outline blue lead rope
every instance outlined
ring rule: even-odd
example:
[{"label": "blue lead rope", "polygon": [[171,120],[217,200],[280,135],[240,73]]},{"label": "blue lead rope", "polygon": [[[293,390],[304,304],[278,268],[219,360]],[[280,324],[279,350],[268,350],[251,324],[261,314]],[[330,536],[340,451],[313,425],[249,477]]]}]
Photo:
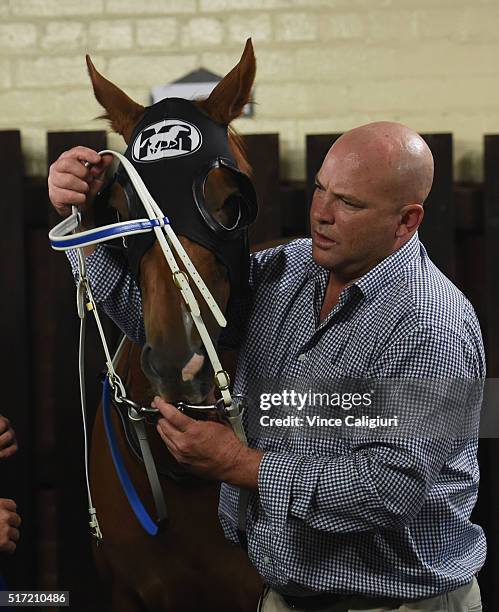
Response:
[{"label": "blue lead rope", "polygon": [[102,397],[104,425],[114,465],[123,489],[127,497],[128,501],[140,524],[149,535],[154,536],[158,533],[158,526],[151,518],[141,501],[127,472],[121,455],[119,451],[118,445],[112,425],[110,403],[110,386],[108,377],[106,377],[103,386],[103,392]]}]

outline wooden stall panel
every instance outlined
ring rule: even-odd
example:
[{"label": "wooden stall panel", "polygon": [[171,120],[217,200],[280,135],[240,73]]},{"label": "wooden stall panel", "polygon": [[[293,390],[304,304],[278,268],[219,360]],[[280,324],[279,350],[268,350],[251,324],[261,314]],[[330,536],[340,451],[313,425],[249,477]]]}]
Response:
[{"label": "wooden stall panel", "polygon": [[487,300],[487,326],[486,330],[488,355],[488,375],[492,377],[499,377],[499,135],[486,135],[484,141],[484,217],[486,248],[485,259],[485,265],[487,272],[487,282],[486,286]]},{"label": "wooden stall panel", "polygon": [[425,205],[425,217],[419,233],[421,240],[425,246],[432,261],[453,281],[456,277],[456,254],[455,250],[456,232],[456,217],[453,192],[453,143],[452,134],[443,133],[439,134],[422,134],[434,156],[435,172],[433,185]]},{"label": "wooden stall panel", "polygon": [[32,444],[31,425],[33,414],[36,409],[36,397],[32,396],[30,361],[28,345],[28,291],[26,275],[22,182],[24,172],[19,131],[1,131],[0,136],[0,183],[2,187],[2,236],[0,242],[0,311],[2,348],[0,360],[2,376],[2,403],[0,411],[11,420],[16,432],[19,444],[19,452],[1,465],[1,484],[0,497],[13,498],[16,502],[23,521],[23,536],[13,557],[0,556],[0,573],[4,573],[10,588],[32,588],[35,580],[35,563],[36,547],[34,542],[35,524],[33,489],[36,467],[31,454]]},{"label": "wooden stall panel", "polygon": [[[75,305],[75,285],[65,254],[51,251],[48,258],[52,282],[47,291],[47,299],[51,299],[51,309],[57,321],[51,353],[54,364],[55,378],[52,382],[55,416],[56,462],[57,470],[52,483],[56,491],[57,515],[57,576],[59,588],[71,590],[72,605],[81,610],[99,609],[98,583],[90,553],[91,538],[88,523],[87,499],[83,465],[83,441],[78,379],[77,354],[79,323]],[[94,413],[99,401],[101,387],[97,376],[104,366],[104,359],[92,318],[89,316],[87,325],[86,362],[87,397],[90,414],[88,419],[90,432]],[[47,138],[48,164],[56,160],[62,152],[77,145],[84,145],[97,151],[106,148],[106,133],[102,131],[92,132],[67,132],[49,133]],[[50,206],[49,212],[50,226],[55,225],[60,219]]]},{"label": "wooden stall panel", "polygon": [[254,245],[264,243],[281,237],[282,233],[281,213],[279,189],[279,139],[278,134],[245,134],[244,141],[248,160],[253,170],[252,177],[259,201],[259,211],[257,220],[250,228],[249,233],[250,243]]},{"label": "wooden stall panel", "polygon": [[456,273],[455,283],[463,292],[473,305],[483,330],[486,328],[486,320],[487,296],[484,288],[487,282],[485,264],[485,245],[483,211],[483,185],[474,183],[459,183],[454,185],[454,196],[456,220],[456,240],[455,245]]},{"label": "wooden stall panel", "polygon": [[[485,242],[481,250],[481,273],[485,275],[482,289],[485,299],[485,320],[481,321],[485,339],[487,358],[487,375],[490,379],[499,377],[499,171],[499,135],[485,135],[484,140],[484,164],[483,221]],[[488,550],[486,564],[478,576],[483,594],[484,610],[499,610],[499,587],[497,579],[499,572],[499,529],[497,523],[497,517],[499,513],[499,489],[497,485],[497,466],[499,462],[499,439],[481,439],[480,444],[480,487],[477,507],[474,513],[487,536]]]},{"label": "wooden stall panel", "polygon": [[[307,135],[306,138],[306,177],[308,210],[310,210],[315,182],[315,176],[319,171],[326,155],[329,150],[334,143],[341,135],[339,132],[335,134]],[[309,219],[307,214],[308,234],[310,233]]]}]

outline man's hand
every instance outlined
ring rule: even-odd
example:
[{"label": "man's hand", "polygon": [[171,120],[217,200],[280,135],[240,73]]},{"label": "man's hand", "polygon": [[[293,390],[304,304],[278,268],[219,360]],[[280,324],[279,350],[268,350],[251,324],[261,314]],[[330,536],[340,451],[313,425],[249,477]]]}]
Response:
[{"label": "man's hand", "polygon": [[4,459],[9,457],[15,453],[18,449],[15,433],[8,419],[2,415],[0,415],[0,459]]},{"label": "man's hand", "polygon": [[196,421],[179,412],[176,407],[156,396],[151,405],[159,409],[163,417],[158,420],[157,429],[166,446],[174,457],[180,464],[189,466],[194,473],[209,479],[222,481],[246,488],[256,489],[258,485],[258,471],[263,451],[248,448],[239,441],[229,424],[209,421]]},{"label": "man's hand", "polygon": [[[72,205],[78,205],[84,213],[90,214],[90,205],[105,181],[105,173],[112,161],[112,155],[101,156],[90,148],[79,146],[64,152],[50,167],[48,179],[49,197],[54,207],[59,214],[64,217],[70,214]],[[87,218],[86,227],[91,227],[91,219]]]},{"label": "man's hand", "polygon": [[21,524],[21,519],[16,511],[17,507],[15,502],[10,499],[0,498],[0,551],[3,552],[13,553],[20,538],[19,527]]}]

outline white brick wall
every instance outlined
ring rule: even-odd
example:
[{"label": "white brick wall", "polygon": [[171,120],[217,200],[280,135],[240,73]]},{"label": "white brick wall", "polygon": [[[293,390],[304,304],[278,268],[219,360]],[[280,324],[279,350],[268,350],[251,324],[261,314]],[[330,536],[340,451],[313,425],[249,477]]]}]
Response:
[{"label": "white brick wall", "polygon": [[104,0],[99,0],[10,0],[9,4],[11,14],[16,17],[22,17],[28,20],[38,17],[52,17],[72,15],[83,15],[88,16],[102,13],[104,9]]},{"label": "white brick wall", "polygon": [[87,43],[87,25],[81,22],[63,21],[54,21],[47,23],[40,27],[41,36],[40,45],[42,50],[65,50],[66,52],[84,48]]},{"label": "white brick wall", "polygon": [[165,49],[174,47],[178,40],[178,32],[179,28],[177,20],[169,17],[165,18],[156,17],[158,18],[136,20],[137,45],[144,48]]},{"label": "white brick wall", "polygon": [[107,13],[111,16],[116,14],[131,15],[135,16],[155,14],[162,15],[166,15],[174,13],[192,13],[196,12],[196,0],[106,0],[105,5]]},{"label": "white brick wall", "polygon": [[163,81],[174,80],[197,68],[197,56],[193,54],[187,55],[129,55],[111,58],[108,63],[108,67],[105,71],[96,65],[100,71],[105,73],[108,78],[123,88],[127,85],[142,86],[146,99],[150,92],[150,85],[159,84]]},{"label": "white brick wall", "polygon": [[128,20],[116,20],[96,21],[89,24],[88,39],[88,48],[96,51],[108,50],[112,52],[118,52],[124,49],[130,49],[133,45],[133,24]]},{"label": "white brick wall", "polygon": [[275,36],[277,41],[295,41],[299,42],[308,41],[313,41],[318,38],[319,22],[319,14],[295,12],[293,13],[277,14],[274,19],[275,25]]},{"label": "white brick wall", "polygon": [[8,24],[0,24],[0,52],[15,50],[21,50],[35,47],[37,39],[37,29],[33,24],[17,23],[12,23]]},{"label": "white brick wall", "polygon": [[[279,132],[281,141],[281,168],[284,178],[304,178],[304,138],[307,133],[342,131],[359,124],[382,119],[402,121],[421,131],[452,131],[455,136],[457,177],[480,178],[483,133],[499,132],[499,5],[497,0],[279,0],[45,0],[0,0],[0,129],[22,128],[27,172],[44,173],[46,130],[104,128],[104,124],[92,121],[101,111],[92,94],[84,60],[85,53],[90,53],[98,69],[140,103],[147,103],[151,87],[180,77],[199,66],[224,74],[238,59],[246,38],[252,35],[258,62],[255,117],[238,119],[236,126],[242,132]],[[120,138],[112,138],[113,146],[121,146]]]},{"label": "white brick wall", "polygon": [[202,48],[207,46],[220,45],[224,39],[224,25],[221,19],[210,17],[198,17],[189,20],[182,28],[181,39],[181,45],[185,48]]},{"label": "white brick wall", "polygon": [[9,0],[0,0],[0,17],[5,17],[9,15]]},{"label": "white brick wall", "polygon": [[241,41],[245,41],[248,37],[252,37],[254,44],[266,43],[272,40],[272,24],[270,15],[267,13],[259,13],[255,14],[231,15],[228,20],[228,27],[229,41],[241,45]]},{"label": "white brick wall", "polygon": [[0,60],[0,89],[10,89],[11,85],[10,66],[8,61],[4,60]]},{"label": "white brick wall", "polygon": [[15,82],[19,89],[24,88],[43,88],[47,89],[46,95],[49,110],[51,93],[56,87],[60,87],[66,90],[71,87],[78,86],[82,86],[88,83],[88,77],[86,73],[86,66],[84,57],[80,56],[67,57],[65,56],[44,56],[35,58],[25,58],[14,60],[14,70]]}]

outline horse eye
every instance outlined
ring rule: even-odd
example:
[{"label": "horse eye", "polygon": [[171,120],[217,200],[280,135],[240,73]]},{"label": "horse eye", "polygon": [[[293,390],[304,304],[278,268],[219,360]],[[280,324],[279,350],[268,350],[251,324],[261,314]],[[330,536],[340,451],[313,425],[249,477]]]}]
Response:
[{"label": "horse eye", "polygon": [[229,229],[237,226],[238,223],[241,216],[241,208],[243,199],[239,193],[233,193],[225,199],[222,207],[217,212],[217,220],[225,227]]}]

